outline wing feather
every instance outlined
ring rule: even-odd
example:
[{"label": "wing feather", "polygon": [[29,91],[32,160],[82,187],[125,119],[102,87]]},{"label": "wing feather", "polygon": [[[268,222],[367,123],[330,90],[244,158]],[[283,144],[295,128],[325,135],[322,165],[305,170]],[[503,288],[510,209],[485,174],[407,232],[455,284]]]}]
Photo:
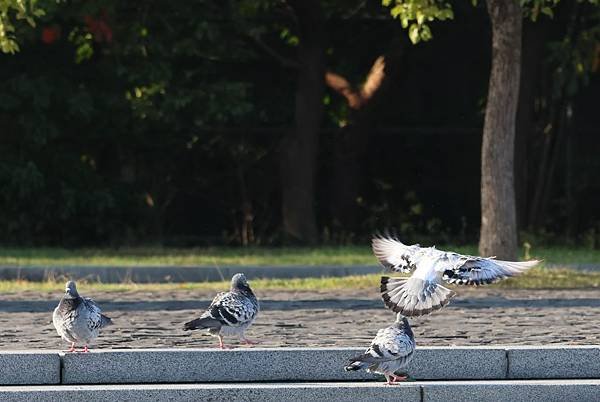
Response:
[{"label": "wing feather", "polygon": [[409,273],[416,268],[416,263],[414,255],[420,248],[419,245],[414,245],[408,246],[401,243],[398,239],[380,236],[375,236],[372,240],[372,249],[374,254],[377,258],[382,266],[392,271],[405,273]]},{"label": "wing feather", "polygon": [[220,293],[213,301],[203,317],[207,316],[217,320],[228,326],[240,326],[245,324],[254,319],[257,313],[257,307],[246,297],[237,293],[231,292],[226,292],[224,293]]},{"label": "wing feather", "polygon": [[538,264],[540,260],[534,260],[521,262],[505,261],[488,258],[456,254],[457,253],[447,253],[446,263],[436,269],[443,271],[442,278],[445,282],[461,285],[473,285],[475,286],[492,283],[502,279],[518,275]]}]

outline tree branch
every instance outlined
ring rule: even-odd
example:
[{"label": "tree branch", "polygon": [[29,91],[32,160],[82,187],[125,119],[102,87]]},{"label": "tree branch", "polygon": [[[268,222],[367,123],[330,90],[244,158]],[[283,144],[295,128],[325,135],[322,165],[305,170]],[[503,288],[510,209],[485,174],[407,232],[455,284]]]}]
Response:
[{"label": "tree branch", "polygon": [[278,61],[282,66],[296,69],[299,68],[299,63],[296,61],[288,58],[282,55],[274,49],[268,45],[257,36],[248,33],[248,37],[252,40],[254,44],[266,53]]}]

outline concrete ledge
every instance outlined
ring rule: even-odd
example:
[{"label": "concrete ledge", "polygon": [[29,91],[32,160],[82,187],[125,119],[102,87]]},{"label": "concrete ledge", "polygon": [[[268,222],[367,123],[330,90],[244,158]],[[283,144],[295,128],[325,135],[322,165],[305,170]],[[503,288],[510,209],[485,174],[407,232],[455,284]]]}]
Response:
[{"label": "concrete ledge", "polygon": [[345,372],[343,368],[348,359],[363,350],[340,348],[295,348],[275,349],[259,348],[247,349],[241,348],[232,350],[198,349],[174,349],[99,351],[88,354],[65,354],[63,358],[63,384],[155,383],[218,382],[285,381],[320,381],[373,379],[373,375],[363,372]]},{"label": "concrete ledge", "polygon": [[[285,348],[281,349],[254,348],[221,351],[206,349],[176,349],[97,351],[89,354],[65,354],[63,358],[63,384],[157,383],[212,382],[291,381],[335,381],[372,380],[378,377],[365,371],[347,372],[342,369],[353,356],[363,353],[364,349],[344,348]],[[472,347],[439,348],[431,347],[418,348],[407,372],[415,379],[504,379],[506,375],[506,351],[502,348]]]},{"label": "concrete ledge", "polygon": [[77,400],[94,401],[119,400],[151,401],[160,400],[180,401],[199,400],[224,401],[317,401],[405,401],[409,402],[426,401],[528,401],[596,401],[600,387],[600,380],[517,380],[503,381],[454,381],[432,382],[408,382],[393,386],[372,382],[290,383],[271,383],[189,384],[133,385],[28,386],[0,387],[0,401],[26,401],[37,400],[52,401]]},{"label": "concrete ledge", "polygon": [[139,401],[155,401],[159,400],[180,401],[296,401],[331,401],[335,402],[374,401],[398,401],[417,402],[421,400],[421,391],[419,385],[410,383],[392,387],[388,387],[382,384],[372,383],[293,383],[275,384],[271,383],[251,384],[175,384],[153,385],[128,385],[29,387],[0,387],[0,401],[25,401],[38,400],[62,402],[66,400],[73,401],[116,401],[120,400]]},{"label": "concrete ledge", "polygon": [[30,352],[22,351],[10,352],[0,352],[0,385],[39,384],[60,384],[60,358],[57,352]]},{"label": "concrete ledge", "polygon": [[489,381],[440,382],[422,383],[423,397],[423,402],[444,402],[451,401],[455,402],[470,401],[504,401],[519,402],[542,401],[546,402],[587,401],[598,401],[600,393],[600,380],[537,380]]},{"label": "concrete ledge", "polygon": [[541,379],[550,378],[600,378],[600,346],[591,346],[569,347],[559,346],[541,347],[534,346],[530,347],[511,347],[507,348],[509,363],[508,378],[521,379],[526,379],[537,378]]},{"label": "concrete ledge", "polygon": [[[366,372],[345,372],[343,368],[351,357],[363,352],[364,348],[242,348],[224,351],[213,349],[156,349],[134,350],[99,350],[88,354],[48,352],[0,352],[0,385],[71,384],[128,384],[217,382],[222,383],[296,381],[344,381],[381,380],[382,378]],[[600,379],[600,346],[557,347],[422,347],[417,349],[413,360],[406,371],[414,380],[467,380],[506,379],[593,378]]]},{"label": "concrete ledge", "polygon": [[469,379],[502,379],[506,378],[507,365],[506,350],[500,347],[417,347],[414,357],[407,370],[411,377],[420,380],[433,380],[446,379],[450,380]]},{"label": "concrete ledge", "polygon": [[375,265],[370,266],[223,266],[219,267],[209,266],[136,266],[132,267],[86,266],[0,266],[0,279],[6,280],[21,279],[32,281],[43,281],[50,277],[68,277],[76,280],[84,279],[106,283],[121,283],[125,281],[132,281],[136,283],[189,282],[195,282],[229,280],[235,273],[244,272],[249,279],[262,278],[294,278],[317,277],[338,277],[352,275],[361,275],[382,273],[384,269]]}]

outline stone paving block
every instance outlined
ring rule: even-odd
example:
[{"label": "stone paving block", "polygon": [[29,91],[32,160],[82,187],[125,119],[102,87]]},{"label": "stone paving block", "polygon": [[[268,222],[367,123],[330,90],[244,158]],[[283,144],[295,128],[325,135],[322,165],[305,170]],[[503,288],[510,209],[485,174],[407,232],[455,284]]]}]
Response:
[{"label": "stone paving block", "polygon": [[3,351],[0,354],[0,385],[39,384],[60,384],[60,358],[58,352]]},{"label": "stone paving block", "polygon": [[423,347],[416,349],[414,357],[407,371],[411,377],[421,380],[436,379],[505,379],[507,365],[506,352],[504,348],[486,347]]},{"label": "stone paving block", "polygon": [[373,375],[363,372],[346,372],[342,369],[350,357],[357,354],[362,350],[338,348],[287,348],[283,349],[265,348],[242,348],[230,350],[200,349],[165,349],[102,351],[97,351],[87,354],[65,354],[63,358],[63,384],[134,383],[228,382],[277,381],[320,381],[373,379]]},{"label": "stone paving block", "polygon": [[566,346],[544,347],[533,346],[531,347],[508,347],[508,357],[509,363],[508,378],[520,379],[571,378],[600,378],[600,346],[588,346],[570,347]]},{"label": "stone paving block", "polygon": [[484,402],[491,401],[530,402],[534,401],[553,402],[568,402],[572,401],[583,402],[600,401],[600,380],[531,380],[493,381],[465,381],[449,382],[445,381],[425,383],[421,383],[423,390],[423,402],[445,402],[449,401],[458,402]]},{"label": "stone paving block", "polygon": [[254,401],[277,402],[294,401],[310,402],[315,401],[344,402],[365,401],[369,402],[390,401],[420,402],[421,398],[420,386],[409,383],[395,386],[386,386],[382,384],[372,383],[293,383],[275,384],[271,383],[245,384],[184,384],[140,385],[97,385],[29,387],[0,387],[0,399],[4,402],[28,402],[34,400],[40,400],[52,402],[73,401],[159,401]]},{"label": "stone paving block", "polygon": [[[65,354],[63,358],[63,384],[131,383],[229,382],[274,381],[334,381],[375,380],[383,377],[361,371],[347,372],[342,369],[348,363],[350,357],[360,354],[365,349],[347,348],[254,348],[219,351],[212,349],[165,349],[102,351],[95,351],[89,354]],[[504,379],[506,372],[506,352],[499,348],[424,348],[417,349],[415,357],[407,369],[408,374],[415,379]]]}]

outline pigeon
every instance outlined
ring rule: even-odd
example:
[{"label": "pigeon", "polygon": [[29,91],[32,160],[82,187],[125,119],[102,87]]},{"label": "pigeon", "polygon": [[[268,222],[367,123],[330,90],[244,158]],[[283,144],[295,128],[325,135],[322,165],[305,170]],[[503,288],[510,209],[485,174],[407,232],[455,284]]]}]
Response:
[{"label": "pigeon", "polygon": [[210,334],[218,337],[219,341],[219,346],[222,350],[226,348],[223,342],[223,335],[237,335],[243,343],[250,344],[258,343],[245,338],[245,331],[252,325],[259,311],[259,303],[251,289],[244,274],[238,273],[232,277],[230,291],[219,293],[213,300],[211,304],[205,312],[198,318],[184,324],[184,330],[207,329]]},{"label": "pigeon", "polygon": [[397,314],[396,321],[391,326],[379,330],[371,343],[370,347],[361,355],[350,359],[351,363],[345,367],[345,371],[355,371],[366,368],[367,372],[382,374],[386,377],[388,385],[392,385],[399,381],[404,380],[408,377],[399,371],[407,366],[413,357],[415,346],[414,336],[407,318],[401,314]]},{"label": "pigeon", "polygon": [[410,278],[397,278],[385,276],[381,278],[381,293],[385,306],[397,313],[407,316],[422,316],[444,307],[455,294],[455,292],[441,285],[442,280],[450,284],[479,286],[517,275],[538,264],[539,260],[532,260],[523,262],[501,261],[491,257],[486,258],[466,255],[438,250],[434,247],[422,248],[417,244],[408,246],[403,244],[396,238],[376,236],[372,240],[372,248],[375,255],[383,266],[392,271],[406,273],[414,272]]},{"label": "pigeon", "polygon": [[58,305],[55,309],[53,315],[53,323],[58,335],[62,337],[65,341],[71,342],[71,346],[68,352],[75,352],[75,347],[77,343],[83,343],[84,345],[82,352],[89,352],[88,344],[98,336],[100,329],[113,324],[112,320],[108,317],[102,314],[99,306],[91,298],[83,298],[79,295],[74,281],[68,281],[66,285],[65,293]]}]

